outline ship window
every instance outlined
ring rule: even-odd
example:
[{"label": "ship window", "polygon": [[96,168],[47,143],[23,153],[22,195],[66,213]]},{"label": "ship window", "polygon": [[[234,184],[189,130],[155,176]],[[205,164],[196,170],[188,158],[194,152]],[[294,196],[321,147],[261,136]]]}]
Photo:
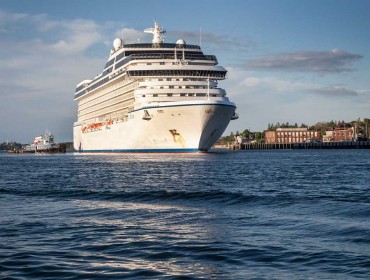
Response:
[{"label": "ship window", "polygon": [[160,85],[160,89],[163,89],[165,87],[161,86]]},{"label": "ship window", "polygon": [[189,93],[188,96],[193,96],[193,94],[191,93]]},{"label": "ship window", "polygon": [[174,94],[171,93],[167,93],[167,96],[170,97]]},{"label": "ship window", "polygon": [[163,81],[163,79],[158,79],[158,81]]},{"label": "ship window", "polygon": [[173,86],[169,86],[169,88],[173,89],[175,87]]},{"label": "ship window", "polygon": [[170,81],[171,81],[171,78],[168,78],[165,80]]},{"label": "ship window", "polygon": [[152,63],[147,63],[147,65],[152,65]]},{"label": "ship window", "polygon": [[218,95],[214,94],[213,93],[212,97],[216,97]]},{"label": "ship window", "polygon": [[186,94],[184,93],[180,93],[180,96],[186,96]]},{"label": "ship window", "polygon": [[164,62],[160,62],[160,65],[165,65],[165,63]]},{"label": "ship window", "polygon": [[116,62],[123,58],[125,55],[125,53],[123,52],[121,53],[120,54],[116,56]]},{"label": "ship window", "polygon": [[103,68],[106,68],[110,66],[114,63],[114,58],[112,59],[106,63],[105,67]]},{"label": "ship window", "polygon": [[145,97],[145,95],[142,95],[142,97]]},{"label": "ship window", "polygon": [[119,68],[128,62],[130,59],[131,58],[127,57],[126,58],[115,64],[115,69],[118,69]]},{"label": "ship window", "polygon": [[207,95],[204,93],[197,93],[196,96],[201,97],[203,97]]},{"label": "ship window", "polygon": [[158,97],[158,94],[153,94],[153,97]]}]

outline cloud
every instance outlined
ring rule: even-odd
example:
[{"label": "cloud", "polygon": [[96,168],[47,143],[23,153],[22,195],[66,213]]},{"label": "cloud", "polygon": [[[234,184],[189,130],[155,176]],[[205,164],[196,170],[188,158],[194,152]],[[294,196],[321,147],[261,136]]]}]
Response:
[{"label": "cloud", "polygon": [[52,50],[54,50],[59,53],[68,53],[66,54],[82,52],[97,43],[102,41],[102,36],[98,26],[95,22],[87,20],[75,20],[70,22],[62,22],[59,27],[64,29],[65,35],[64,39],[58,41],[50,46]]},{"label": "cloud", "polygon": [[268,123],[282,122],[315,124],[320,121],[329,121],[333,119],[343,120],[352,120],[361,116],[362,118],[367,116],[369,110],[370,90],[364,89],[353,88],[347,85],[330,84],[301,81],[273,76],[259,76],[255,73],[238,68],[228,68],[228,79],[224,81],[220,82],[220,86],[226,90],[230,100],[236,103],[239,116],[238,120],[231,122],[225,134],[248,128],[254,131],[259,131],[267,128]]},{"label": "cloud", "polygon": [[249,95],[253,95],[254,92],[258,92],[258,94],[270,93],[273,92],[277,96],[281,97],[281,94],[292,93],[300,92],[300,91],[312,89],[314,85],[307,83],[297,81],[293,80],[286,80],[271,76],[259,77],[251,75],[253,74],[237,68],[227,67],[229,79],[225,81],[226,84],[237,92],[242,93],[244,97],[246,91]]},{"label": "cloud", "polygon": [[27,14],[21,13],[9,13],[5,11],[1,10],[0,11],[0,23],[1,25],[5,24],[12,23],[19,21],[27,17]]},{"label": "cloud", "polygon": [[278,78],[273,76],[260,77],[254,76],[252,74],[237,68],[227,68],[229,79],[224,82],[231,89],[233,96],[238,96],[238,94],[245,97],[246,92],[252,99],[252,96],[259,95],[269,94],[273,93],[274,97],[279,98],[283,95],[290,95],[290,101],[294,102],[299,99],[304,99],[313,95],[334,99],[351,97],[368,98],[370,95],[370,90],[362,89],[353,89],[342,86],[334,85],[325,85]]},{"label": "cloud", "polygon": [[[2,44],[7,44],[11,43],[11,51],[16,50],[21,53],[32,52],[36,49],[44,53],[51,53],[58,55],[66,55],[77,54],[83,52],[92,46],[103,41],[104,26],[100,26],[93,21],[80,19],[72,20],[66,20],[56,21],[50,20],[44,15],[25,15],[27,14],[18,15],[6,14],[0,11],[0,21],[2,25],[0,32],[7,33],[7,40],[0,42],[0,49]],[[30,38],[30,34],[38,36]],[[7,51],[3,47],[0,51]],[[23,31],[28,29],[28,33]]]},{"label": "cloud", "polygon": [[201,42],[203,44],[211,45],[215,47],[222,48],[226,47],[229,49],[234,49],[249,48],[254,46],[254,44],[251,40],[243,39],[238,39],[225,35],[221,35],[209,32],[195,32],[185,31],[173,30],[171,31],[167,31],[167,33],[174,41],[174,42],[178,39],[184,39],[187,43],[192,44],[198,44]]},{"label": "cloud", "polygon": [[[1,28],[7,31],[0,41],[0,97],[2,98],[0,114],[0,118],[8,120],[6,124],[0,128],[0,136],[17,141],[26,142],[47,129],[51,130],[57,137],[57,141],[70,141],[72,137],[72,130],[73,122],[76,118],[76,105],[73,99],[76,84],[82,80],[90,78],[101,72],[110,50],[104,46],[103,42],[109,34],[114,34],[114,27],[103,24],[98,24],[91,20],[78,19],[70,20],[52,20],[44,15],[12,14],[0,10],[0,18]],[[101,57],[90,54],[102,46],[107,52],[95,52],[107,56]]]},{"label": "cloud", "polygon": [[354,54],[338,49],[334,49],[330,51],[305,51],[290,53],[276,54],[247,60],[244,66],[246,69],[255,70],[268,70],[275,71],[298,72],[330,73],[336,73],[353,71],[352,63],[364,57],[358,54]]},{"label": "cloud", "polygon": [[[120,30],[116,31],[116,37],[123,38],[124,43],[136,43],[138,42],[147,41],[142,39],[150,38],[148,37],[150,36],[142,31],[141,31],[131,28],[123,28]],[[150,41],[152,40],[147,40]]]},{"label": "cloud", "polygon": [[326,97],[333,97],[337,98],[339,97],[358,96],[359,94],[359,92],[355,90],[349,89],[343,87],[339,87],[334,86],[330,87],[320,87],[314,88],[309,90],[310,93]]}]

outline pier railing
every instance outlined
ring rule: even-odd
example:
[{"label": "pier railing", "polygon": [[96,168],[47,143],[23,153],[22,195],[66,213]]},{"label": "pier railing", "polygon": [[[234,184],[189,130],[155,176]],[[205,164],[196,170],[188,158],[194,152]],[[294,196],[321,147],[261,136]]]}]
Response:
[{"label": "pier railing", "polygon": [[281,149],[370,149],[370,141],[345,141],[343,142],[327,142],[305,143],[244,143],[238,144],[232,143],[228,145],[228,149],[235,150],[258,150]]}]

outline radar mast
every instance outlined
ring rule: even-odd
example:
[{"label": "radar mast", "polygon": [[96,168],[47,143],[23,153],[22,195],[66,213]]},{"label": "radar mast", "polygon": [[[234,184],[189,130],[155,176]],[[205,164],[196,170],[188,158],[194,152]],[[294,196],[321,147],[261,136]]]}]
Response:
[{"label": "radar mast", "polygon": [[164,38],[163,34],[166,33],[166,30],[160,28],[157,20],[154,20],[154,28],[150,28],[144,29],[145,34],[146,33],[150,33],[154,35],[153,36],[152,43],[155,44],[159,44],[164,43]]}]

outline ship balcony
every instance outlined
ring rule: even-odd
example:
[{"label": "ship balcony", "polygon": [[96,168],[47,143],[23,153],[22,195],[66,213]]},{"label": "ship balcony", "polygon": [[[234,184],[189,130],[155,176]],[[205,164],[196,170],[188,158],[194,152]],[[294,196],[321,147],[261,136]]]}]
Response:
[{"label": "ship balcony", "polygon": [[[156,94],[158,96],[167,96],[167,94],[172,94],[173,96],[183,94],[193,94],[193,96],[196,96],[196,94],[204,94],[208,95],[208,89],[195,89],[177,88],[172,89],[167,88],[169,89],[136,89],[134,94],[138,97],[145,95],[145,96],[148,95],[152,96]],[[227,92],[223,89],[219,88],[213,88],[215,89],[210,88],[209,91],[209,95],[220,95],[225,96]]]},{"label": "ship balcony", "polygon": [[139,104],[159,103],[170,102],[182,102],[186,101],[203,100],[211,100],[226,101],[229,99],[226,97],[221,95],[211,94],[208,98],[207,94],[202,93],[199,93],[195,94],[191,94],[175,95],[169,96],[163,95],[159,95],[155,97],[151,95],[145,95],[145,97],[140,97],[136,98],[135,106]]},{"label": "ship balcony", "polygon": [[[160,78],[155,80],[139,82],[138,85],[139,88],[146,87],[144,88],[151,87],[155,87],[162,86],[168,88],[172,86],[175,88],[180,86],[184,87],[189,86],[208,87],[208,81],[205,79],[186,79],[178,78],[180,79],[172,78]],[[214,88],[219,84],[215,81],[209,81],[209,86],[210,88]]]},{"label": "ship balcony", "polygon": [[195,72],[199,71],[203,71],[226,72],[225,68],[221,66],[205,65],[197,65],[193,64],[189,65],[165,64],[164,65],[156,64],[145,64],[141,65],[130,65],[127,70],[128,71],[143,71],[164,70],[186,70]]},{"label": "ship balcony", "polygon": [[137,99],[134,105],[134,110],[138,109],[151,107],[166,106],[169,104],[177,105],[196,104],[214,103],[215,104],[231,104],[235,105],[234,103],[230,102],[228,98],[226,97],[209,97],[206,96],[202,97],[196,98],[176,97],[169,98],[169,97],[147,98]]},{"label": "ship balcony", "polygon": [[225,69],[221,70],[214,69],[210,70],[206,70],[187,68],[189,69],[183,68],[179,68],[169,69],[164,68],[162,69],[156,68],[158,69],[140,70],[134,70],[130,69],[126,71],[129,77],[140,78],[149,78],[156,77],[156,78],[160,77],[167,78],[165,77],[178,78],[195,78],[202,79],[221,80],[225,79],[227,71]]}]

